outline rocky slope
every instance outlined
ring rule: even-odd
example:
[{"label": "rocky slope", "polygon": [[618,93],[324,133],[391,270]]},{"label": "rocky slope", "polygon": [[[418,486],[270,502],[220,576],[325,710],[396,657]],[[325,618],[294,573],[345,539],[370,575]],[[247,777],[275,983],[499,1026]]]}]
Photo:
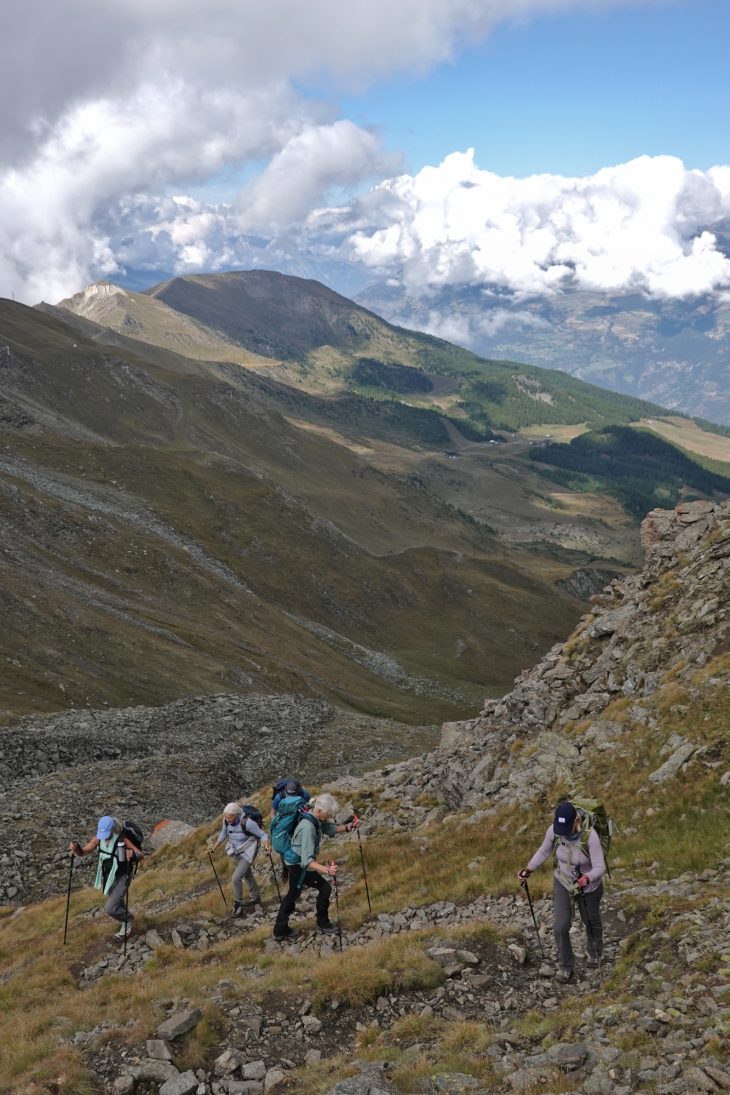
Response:
[{"label": "rocky slope", "polygon": [[432,746],[438,737],[437,726],[421,727],[345,712],[324,702],[297,695],[222,695],[188,698],[163,707],[73,711],[48,718],[26,718],[0,730],[0,823],[6,834],[0,872],[0,903],[27,901],[57,891],[64,883],[68,864],[64,849],[46,841],[47,830],[58,831],[70,840],[93,833],[97,817],[106,813],[136,820],[147,834],[163,819],[184,817],[187,824],[200,825],[218,812],[225,803],[289,771],[303,772],[317,782],[337,772],[365,770],[384,757],[398,759]]},{"label": "rocky slope", "polygon": [[[387,785],[410,799],[430,790],[451,807],[474,806],[484,801],[509,802],[559,779],[570,788],[585,780],[598,751],[620,751],[628,729],[662,733],[654,702],[670,680],[679,688],[686,682],[688,701],[716,688],[721,695],[728,683],[725,668],[716,676],[705,669],[730,650],[730,505],[698,502],[678,506],[675,511],[652,511],[641,527],[647,562],[641,573],[613,580],[593,601],[593,611],[583,618],[567,643],[557,644],[543,659],[516,679],[514,689],[499,700],[487,700],[479,719],[444,725],[442,750],[420,762],[407,762],[387,774]],[[715,761],[703,740],[677,735],[669,762],[648,778],[658,783],[674,775],[692,758],[712,765]]]},{"label": "rocky slope", "polygon": [[[519,677],[510,694],[486,704],[480,719],[445,726],[439,750],[333,785],[344,807],[362,812],[372,914],[368,914],[356,837],[338,845],[343,942],[306,931],[283,951],[268,937],[276,898],[266,859],[259,867],[266,905],[240,922],[226,920],[201,841],[207,828],[157,852],[133,884],[138,929],[121,956],[93,892],[74,893],[69,948],[60,948],[64,900],[19,910],[0,924],[1,980],[25,1018],[11,1052],[17,1093],[129,1092],[172,1095],[255,1095],[266,1092],[368,1095],[395,1093],[583,1092],[587,1095],[677,1095],[730,1090],[730,853],[728,833],[730,654],[729,645],[730,505],[696,504],[652,513],[642,527],[648,563],[640,575],[612,582],[567,641]],[[617,823],[605,898],[607,957],[598,971],[579,965],[575,982],[563,986],[552,979],[549,870],[529,880],[539,934],[513,876],[541,838],[556,796],[568,789],[602,795]],[[310,924],[311,898],[303,896],[297,918],[301,927]],[[37,804],[38,784],[21,788]],[[321,706],[309,718],[327,718]]]}]

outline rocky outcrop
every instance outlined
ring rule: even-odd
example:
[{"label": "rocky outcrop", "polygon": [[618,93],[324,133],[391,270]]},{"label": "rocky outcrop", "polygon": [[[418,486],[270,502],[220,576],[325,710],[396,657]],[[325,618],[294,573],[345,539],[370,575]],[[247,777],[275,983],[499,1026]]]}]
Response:
[{"label": "rocky outcrop", "polygon": [[[417,797],[427,795],[451,809],[464,806],[485,808],[514,798],[529,799],[542,787],[560,781],[571,788],[582,775],[582,752],[589,745],[610,749],[623,728],[603,714],[616,698],[632,700],[631,721],[650,724],[652,716],[645,701],[657,691],[670,674],[680,683],[708,663],[715,654],[730,649],[730,504],[700,501],[650,513],[641,528],[647,565],[638,574],[614,579],[593,601],[593,607],[565,643],[557,644],[532,668],[521,673],[510,692],[499,699],[488,699],[478,719],[444,725],[440,749],[428,756],[389,767],[369,777],[366,785],[406,804],[399,814],[401,824],[422,824],[434,810],[416,804]],[[650,777],[655,782],[667,778],[691,757],[703,754],[701,744],[679,742],[668,763]],[[580,738],[565,732],[580,725]]]}]

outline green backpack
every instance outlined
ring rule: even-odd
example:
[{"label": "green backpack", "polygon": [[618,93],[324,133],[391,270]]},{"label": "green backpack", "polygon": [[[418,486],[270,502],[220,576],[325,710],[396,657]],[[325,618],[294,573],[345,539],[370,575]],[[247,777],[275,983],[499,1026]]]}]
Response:
[{"label": "green backpack", "polygon": [[[581,827],[579,843],[582,850],[587,856],[589,833],[594,830],[599,838],[608,869],[608,857],[614,826],[605,806],[601,800],[593,798],[575,797],[571,796],[568,800],[572,803],[581,818]],[[561,838],[555,837],[555,845]]]}]

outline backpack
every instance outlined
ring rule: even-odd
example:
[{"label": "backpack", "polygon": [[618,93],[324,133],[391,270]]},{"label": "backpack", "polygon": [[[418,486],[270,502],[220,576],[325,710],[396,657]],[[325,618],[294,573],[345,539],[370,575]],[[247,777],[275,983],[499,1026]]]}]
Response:
[{"label": "backpack", "polygon": [[[593,798],[571,797],[569,800],[576,809],[581,819],[581,826],[579,842],[580,847],[584,854],[588,855],[588,838],[591,831],[595,830],[600,842],[607,865],[608,871],[608,855],[614,828],[612,820],[609,816],[605,806],[601,800]],[[555,846],[559,841],[561,837],[555,837]]]},{"label": "backpack", "polygon": [[276,781],[272,788],[272,801],[279,794],[285,791],[287,784],[294,783],[296,784],[296,795],[300,794],[303,788],[301,782],[291,777],[285,777]]},{"label": "backpack", "polygon": [[132,860],[127,861],[125,853],[120,852],[120,845],[123,849],[122,838],[126,836],[135,846],[141,850],[144,839],[143,831],[137,823],[130,820],[125,820],[111,850],[106,852],[99,848],[98,853],[102,863],[102,883],[105,887],[114,859],[117,859],[117,874],[136,874],[139,859],[135,854]]},{"label": "backpack", "polygon": [[120,838],[126,836],[135,846],[141,850],[144,839],[144,835],[140,826],[135,822],[131,820],[127,820],[123,822],[120,834]]},{"label": "backpack", "polygon": [[242,817],[252,820],[259,828],[263,828],[263,817],[260,811],[255,806],[248,804],[242,806]]},{"label": "backpack", "polygon": [[291,839],[296,828],[300,821],[306,819],[318,828],[318,822],[299,796],[288,796],[282,800],[272,821],[269,835],[272,848],[285,859],[287,863],[295,864],[299,862],[298,858],[291,845]]}]

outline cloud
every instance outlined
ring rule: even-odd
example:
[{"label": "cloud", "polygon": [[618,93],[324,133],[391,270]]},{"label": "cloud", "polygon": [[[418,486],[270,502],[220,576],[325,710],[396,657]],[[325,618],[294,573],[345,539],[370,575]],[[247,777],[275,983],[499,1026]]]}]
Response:
[{"label": "cloud", "polygon": [[[354,257],[379,275],[398,278],[413,295],[444,285],[496,283],[522,295],[553,293],[568,286],[601,291],[643,291],[652,295],[678,297],[709,292],[730,285],[730,264],[711,228],[730,214],[730,168],[720,167],[704,172],[688,170],[677,157],[641,157],[580,179],[544,174],[521,179],[498,176],[477,167],[471,152],[450,154],[439,166],[386,181],[371,191],[365,200],[371,225],[352,232],[346,244]],[[346,222],[347,209],[338,214]]]},{"label": "cloud", "polygon": [[320,197],[332,187],[349,187],[370,176],[380,176],[396,166],[397,157],[383,153],[375,135],[360,128],[347,120],[340,120],[330,125],[308,127],[290,139],[281,151],[272,158],[265,170],[242,191],[236,203],[240,211],[238,221],[242,230],[273,232],[305,218]]},{"label": "cloud", "polygon": [[[343,192],[396,170],[373,132],[340,117],[336,96],[403,71],[420,72],[456,57],[463,46],[480,40],[499,22],[585,7],[585,0],[356,0],[283,0],[243,4],[238,0],[120,0],[113,4],[74,0],[25,0],[4,12],[3,29],[9,48],[0,67],[0,101],[13,105],[0,113],[0,292],[29,301],[64,296],[97,277],[116,274],[127,264],[153,265],[151,248],[158,247],[172,269],[190,269],[203,262],[215,269],[259,251],[245,236],[252,231],[286,236],[267,252],[278,255],[302,243],[337,261],[347,257],[340,244],[355,228],[339,224],[326,241],[314,237],[337,218],[312,212]],[[401,244],[410,248],[409,269],[415,275],[420,262],[424,278],[432,256],[439,277],[478,273],[484,258],[452,240],[444,247],[444,231],[462,207],[459,194],[440,215],[436,205],[444,167],[432,169],[433,198],[389,245],[395,257]],[[348,211],[361,227],[362,239],[349,251],[376,265],[382,260],[388,203],[411,219],[416,192],[396,179]],[[206,202],[199,192],[206,184],[239,177],[249,180],[227,205]],[[693,258],[699,279],[712,260],[712,245],[701,244]],[[534,258],[524,254],[524,280],[540,260],[540,236],[533,237]],[[592,7],[632,6],[657,0],[593,0]],[[507,243],[502,223],[494,227],[494,246]],[[684,276],[665,267],[663,274],[673,284]],[[513,241],[525,234],[515,222]],[[513,265],[505,252],[501,266]],[[291,234],[299,219],[299,239]]]}]

